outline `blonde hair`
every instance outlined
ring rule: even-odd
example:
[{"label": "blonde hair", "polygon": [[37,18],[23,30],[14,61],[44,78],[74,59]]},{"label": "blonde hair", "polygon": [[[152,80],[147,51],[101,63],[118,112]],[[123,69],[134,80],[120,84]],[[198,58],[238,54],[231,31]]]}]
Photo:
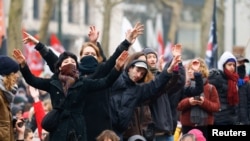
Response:
[{"label": "blonde hair", "polygon": [[187,69],[190,69],[192,65],[193,60],[198,60],[200,63],[200,68],[199,68],[203,78],[208,78],[209,74],[209,70],[204,60],[204,59],[197,57],[199,58],[196,58],[189,62],[187,66]]},{"label": "blonde hair", "polygon": [[10,73],[10,74],[3,77],[3,84],[6,90],[10,91],[16,83],[16,78],[15,73],[11,72],[13,73]]},{"label": "blonde hair", "polygon": [[93,43],[89,42],[85,42],[82,46],[80,52],[80,56],[84,55],[83,54],[83,50],[87,47],[91,47],[95,50],[97,57],[97,59],[98,63],[99,63],[103,61],[103,57],[101,56],[99,48]]},{"label": "blonde hair", "polygon": [[105,141],[105,139],[111,139],[111,141],[120,141],[120,139],[114,131],[110,130],[105,130],[103,131],[102,131],[100,135],[95,139],[98,141]]}]

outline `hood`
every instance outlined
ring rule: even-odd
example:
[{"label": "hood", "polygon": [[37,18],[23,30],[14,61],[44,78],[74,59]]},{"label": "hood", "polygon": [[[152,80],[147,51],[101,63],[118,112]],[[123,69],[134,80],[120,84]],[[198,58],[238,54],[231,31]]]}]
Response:
[{"label": "hood", "polygon": [[229,59],[234,59],[236,63],[236,59],[234,55],[230,52],[227,51],[223,53],[220,58],[218,62],[218,69],[223,71],[223,66],[227,61]]}]

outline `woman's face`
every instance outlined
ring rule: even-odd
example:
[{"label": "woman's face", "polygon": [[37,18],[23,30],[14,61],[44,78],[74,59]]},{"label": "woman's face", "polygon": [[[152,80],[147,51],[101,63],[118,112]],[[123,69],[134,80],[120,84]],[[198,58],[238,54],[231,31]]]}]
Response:
[{"label": "woman's face", "polygon": [[82,55],[80,56],[81,58],[85,56],[90,55],[97,59],[97,54],[93,47],[89,46],[88,46],[84,48],[83,51]]},{"label": "woman's face", "polygon": [[235,72],[235,66],[236,66],[235,62],[229,62],[225,64],[225,69],[226,69],[232,73]]},{"label": "woman's face", "polygon": [[72,64],[76,66],[76,62],[73,58],[69,57],[65,59],[64,59],[60,67],[60,70],[62,66],[63,67],[65,65]]},{"label": "woman's face", "polygon": [[188,73],[188,78],[191,79],[195,78],[194,77],[194,71],[191,67],[186,70],[188,70],[187,73],[188,71],[187,75]]}]

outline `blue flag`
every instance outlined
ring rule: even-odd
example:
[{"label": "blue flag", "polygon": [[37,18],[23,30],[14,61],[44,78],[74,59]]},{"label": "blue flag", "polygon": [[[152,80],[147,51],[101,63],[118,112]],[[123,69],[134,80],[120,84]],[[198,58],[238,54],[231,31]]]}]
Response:
[{"label": "blue flag", "polygon": [[209,36],[209,40],[207,45],[206,54],[205,60],[207,65],[208,65],[209,69],[213,68],[217,68],[217,59],[218,61],[217,52],[218,49],[217,44],[217,35],[216,31],[217,33],[216,22],[216,0],[214,0],[213,12],[211,25],[210,30]]}]

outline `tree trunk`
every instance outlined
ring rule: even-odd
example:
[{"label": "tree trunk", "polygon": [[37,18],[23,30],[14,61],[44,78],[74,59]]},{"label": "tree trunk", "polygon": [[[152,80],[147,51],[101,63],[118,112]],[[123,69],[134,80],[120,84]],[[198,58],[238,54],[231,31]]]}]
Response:
[{"label": "tree trunk", "polygon": [[200,44],[201,49],[201,53],[200,57],[201,56],[205,57],[206,47],[208,42],[209,32],[210,27],[212,18],[213,8],[213,2],[215,1],[211,0],[205,0],[205,1],[202,13],[201,20],[201,35],[200,39],[201,43]]},{"label": "tree trunk", "polygon": [[183,1],[181,0],[172,1],[166,0],[162,0],[164,4],[172,8],[171,22],[170,24],[168,36],[168,39],[170,42],[175,44],[176,40],[176,35],[179,23],[178,25],[178,23],[181,15],[182,5]]},{"label": "tree trunk", "polygon": [[107,0],[104,6],[105,8],[104,12],[103,13],[103,29],[102,33],[103,32],[102,36],[101,40],[102,38],[101,42],[104,53],[108,58],[109,54],[109,46],[110,32],[111,16],[112,6],[111,8],[110,0]]},{"label": "tree trunk", "polygon": [[7,33],[8,38],[7,39],[7,47],[8,45],[7,54],[8,56],[12,56],[12,52],[14,48],[17,48],[22,50],[23,46],[22,39],[22,18],[23,4],[23,0],[11,0],[10,4],[9,13],[9,17]]},{"label": "tree trunk", "polygon": [[55,3],[55,0],[45,0],[45,2],[43,8],[43,13],[41,21],[41,23],[38,33],[39,40],[43,43],[46,43],[47,39],[47,34],[49,23],[50,20],[52,15]]}]

